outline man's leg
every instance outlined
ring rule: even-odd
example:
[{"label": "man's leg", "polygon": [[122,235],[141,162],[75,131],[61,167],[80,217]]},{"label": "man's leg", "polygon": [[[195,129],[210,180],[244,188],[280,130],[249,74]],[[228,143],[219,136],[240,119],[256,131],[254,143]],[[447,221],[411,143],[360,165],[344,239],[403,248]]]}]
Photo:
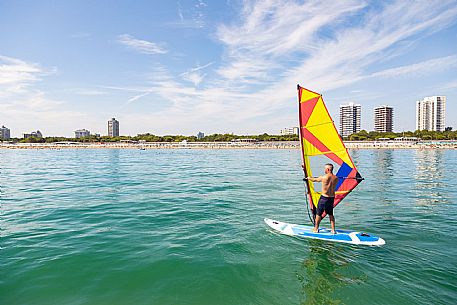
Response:
[{"label": "man's leg", "polygon": [[331,224],[331,232],[334,234],[336,234],[335,225],[335,217],[333,215],[329,215],[329,219]]},{"label": "man's leg", "polygon": [[319,225],[322,219],[322,217],[318,215],[316,215],[315,224],[315,228],[314,226],[313,232],[318,233],[319,231]]}]

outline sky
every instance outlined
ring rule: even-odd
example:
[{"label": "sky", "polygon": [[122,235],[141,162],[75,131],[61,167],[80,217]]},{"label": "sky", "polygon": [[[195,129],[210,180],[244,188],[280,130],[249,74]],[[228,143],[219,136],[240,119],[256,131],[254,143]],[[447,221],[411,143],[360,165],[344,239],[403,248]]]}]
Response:
[{"label": "sky", "polygon": [[362,130],[374,130],[373,113],[375,106],[388,105],[394,107],[394,131],[415,130],[415,102],[427,96],[446,95],[446,126],[457,128],[457,1],[284,1],[210,1],[206,0],[154,1],[85,0],[51,1],[0,0],[0,124],[10,128],[13,137],[39,130],[46,136],[74,136],[74,131],[83,128],[102,135],[107,135],[107,121],[113,117],[120,121],[120,135],[135,135],[144,133],[194,135],[198,133],[278,134],[282,128],[298,126],[297,84],[322,94],[337,127],[339,123],[339,105],[353,101],[362,105]]}]

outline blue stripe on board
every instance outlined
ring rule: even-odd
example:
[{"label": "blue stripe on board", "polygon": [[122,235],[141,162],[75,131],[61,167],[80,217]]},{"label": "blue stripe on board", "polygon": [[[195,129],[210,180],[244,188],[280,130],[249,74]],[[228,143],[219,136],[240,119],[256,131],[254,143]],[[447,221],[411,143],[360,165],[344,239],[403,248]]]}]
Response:
[{"label": "blue stripe on board", "polygon": [[329,230],[325,230],[328,232],[322,232],[318,233],[310,232],[309,230],[305,230],[296,228],[292,228],[293,234],[298,235],[306,237],[312,237],[331,240],[349,241],[353,241],[352,240],[347,234],[331,234]]},{"label": "blue stripe on board", "polygon": [[[310,231],[314,228],[313,227],[300,225],[295,225],[291,227],[293,228],[292,229],[302,230],[305,231]],[[356,231],[351,230],[338,229],[336,229],[337,233],[344,234],[348,234]],[[320,228],[319,231],[321,233],[330,233],[331,231],[331,230],[324,228]]]}]

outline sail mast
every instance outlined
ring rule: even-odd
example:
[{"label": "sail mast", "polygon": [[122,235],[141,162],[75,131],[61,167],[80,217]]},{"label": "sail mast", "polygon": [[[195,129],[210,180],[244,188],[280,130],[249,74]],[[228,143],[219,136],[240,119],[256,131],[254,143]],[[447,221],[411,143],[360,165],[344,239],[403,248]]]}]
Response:
[{"label": "sail mast", "polygon": [[[302,122],[301,118],[302,118],[300,103],[301,99],[301,92],[300,88],[301,88],[299,84],[297,84],[298,99],[299,113],[299,135],[300,147],[302,152],[301,156],[302,162],[302,167],[304,175],[304,180],[306,187],[306,192],[305,196],[307,209],[310,220],[313,224],[314,226],[315,222],[315,207],[313,203],[312,198],[310,191],[310,184],[311,182],[307,179],[307,170],[305,162],[305,152],[303,143],[302,132]],[[310,214],[309,211],[310,206],[313,214],[312,218]]]}]

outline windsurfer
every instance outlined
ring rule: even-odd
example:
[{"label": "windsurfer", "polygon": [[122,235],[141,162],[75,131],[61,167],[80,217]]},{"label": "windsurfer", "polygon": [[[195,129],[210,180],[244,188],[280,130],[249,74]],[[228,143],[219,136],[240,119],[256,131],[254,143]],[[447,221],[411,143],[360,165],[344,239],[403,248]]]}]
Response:
[{"label": "windsurfer", "polygon": [[315,225],[313,232],[319,232],[319,225],[322,219],[323,212],[325,211],[329,218],[331,225],[331,232],[336,235],[335,226],[335,218],[333,214],[333,208],[335,196],[335,189],[338,182],[338,177],[333,174],[333,165],[329,163],[325,165],[325,175],[316,178],[312,177],[307,177],[307,179],[316,182],[322,182],[322,190],[320,198],[318,202],[316,214]]}]

